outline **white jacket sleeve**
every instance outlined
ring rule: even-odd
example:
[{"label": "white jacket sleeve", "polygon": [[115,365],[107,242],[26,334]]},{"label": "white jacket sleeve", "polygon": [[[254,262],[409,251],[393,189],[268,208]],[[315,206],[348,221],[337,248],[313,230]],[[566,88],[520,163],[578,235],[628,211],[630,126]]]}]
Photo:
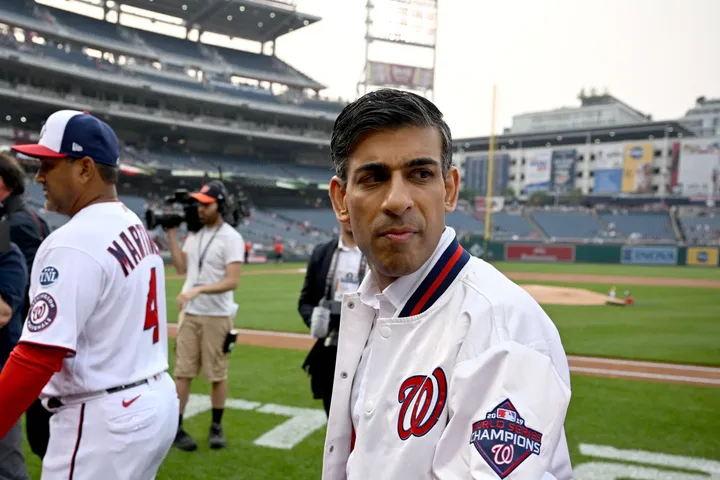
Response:
[{"label": "white jacket sleeve", "polygon": [[528,347],[515,342],[506,342],[491,348],[479,356],[456,365],[448,391],[449,420],[437,446],[433,463],[433,475],[436,480],[475,479],[550,480],[554,478],[549,468],[559,441],[563,435],[563,426],[571,394],[570,389],[561,378],[548,357]]}]

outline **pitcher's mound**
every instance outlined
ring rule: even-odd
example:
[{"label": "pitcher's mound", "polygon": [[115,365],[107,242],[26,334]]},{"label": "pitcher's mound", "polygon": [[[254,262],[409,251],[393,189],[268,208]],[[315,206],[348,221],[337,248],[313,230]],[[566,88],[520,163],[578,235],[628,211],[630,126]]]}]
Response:
[{"label": "pitcher's mound", "polygon": [[[532,285],[521,285],[538,303],[543,304],[570,305],[583,305],[587,306],[600,305],[605,305],[611,302],[607,295],[584,289],[530,284]],[[618,301],[612,303],[623,305],[623,301]]]}]

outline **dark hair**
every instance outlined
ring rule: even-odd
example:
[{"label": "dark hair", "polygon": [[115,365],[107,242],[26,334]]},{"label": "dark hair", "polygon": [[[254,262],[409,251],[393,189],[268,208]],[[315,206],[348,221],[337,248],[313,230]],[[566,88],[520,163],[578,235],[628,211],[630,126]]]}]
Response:
[{"label": "dark hair", "polygon": [[439,109],[427,99],[417,94],[393,89],[381,89],[364,95],[344,108],[335,121],[331,141],[331,155],[336,175],[345,183],[347,172],[346,163],[357,140],[363,135],[372,131],[393,130],[405,127],[436,127],[442,136],[442,172],[444,177],[452,165],[452,139],[450,130]]},{"label": "dark hair", "polygon": [[25,191],[25,173],[19,162],[12,156],[6,153],[0,153],[0,176],[6,186],[11,192],[14,195],[22,195]]},{"label": "dark hair", "polygon": [[[118,181],[119,177],[119,172],[117,168],[106,165],[100,164],[95,164],[97,170],[102,180],[107,184],[116,185]],[[72,163],[78,160],[81,160],[86,157],[76,158],[70,157],[66,157],[66,161]]]},{"label": "dark hair", "polygon": [[117,185],[119,177],[119,173],[118,168],[100,164],[96,164],[96,167],[102,180],[107,184]]}]

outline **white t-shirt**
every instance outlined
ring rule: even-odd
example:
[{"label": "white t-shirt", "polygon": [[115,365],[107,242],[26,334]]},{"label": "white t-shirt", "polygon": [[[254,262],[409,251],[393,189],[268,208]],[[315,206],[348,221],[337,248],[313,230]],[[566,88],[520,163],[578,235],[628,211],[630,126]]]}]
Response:
[{"label": "white t-shirt", "polygon": [[92,393],[145,379],[168,369],[168,350],[164,262],[140,219],[120,202],[93,204],[83,209],[63,226],[51,233],[39,248],[33,263],[29,297],[32,303],[19,342],[63,348],[69,352],[61,371],[54,374],[42,392],[42,396],[59,396]]},{"label": "white t-shirt", "polygon": [[[183,244],[183,251],[187,256],[187,272],[183,292],[199,285],[209,285],[222,281],[226,276],[226,266],[231,263],[244,262],[244,240],[241,234],[227,223],[223,222],[219,227],[210,227],[204,226],[198,233],[190,233]],[[184,312],[194,315],[211,316],[231,316],[233,311],[234,295],[233,290],[216,294],[202,294],[186,304]],[[202,268],[200,268],[200,261],[202,257]]]},{"label": "white t-shirt", "polygon": [[[357,246],[353,248],[346,246],[340,237],[338,245],[339,250],[336,268],[333,279],[333,289],[334,293],[333,297],[335,301],[341,301],[345,293],[349,293],[357,291],[361,281],[359,277],[361,273],[361,262],[365,262],[362,254]],[[365,268],[365,273],[370,269]]]}]

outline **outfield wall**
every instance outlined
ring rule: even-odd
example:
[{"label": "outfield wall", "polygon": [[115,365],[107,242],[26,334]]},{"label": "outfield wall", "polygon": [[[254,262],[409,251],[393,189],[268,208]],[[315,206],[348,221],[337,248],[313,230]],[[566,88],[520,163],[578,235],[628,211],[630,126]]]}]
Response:
[{"label": "outfield wall", "polygon": [[[561,263],[596,263],[638,265],[685,265],[701,267],[719,267],[720,248],[716,247],[679,247],[675,245],[660,246],[656,245],[596,245],[567,243],[547,244],[527,242],[490,242],[488,246],[487,259],[494,261],[544,262]],[[463,246],[475,255],[482,253],[483,241],[481,237],[469,237],[462,242]]]}]

